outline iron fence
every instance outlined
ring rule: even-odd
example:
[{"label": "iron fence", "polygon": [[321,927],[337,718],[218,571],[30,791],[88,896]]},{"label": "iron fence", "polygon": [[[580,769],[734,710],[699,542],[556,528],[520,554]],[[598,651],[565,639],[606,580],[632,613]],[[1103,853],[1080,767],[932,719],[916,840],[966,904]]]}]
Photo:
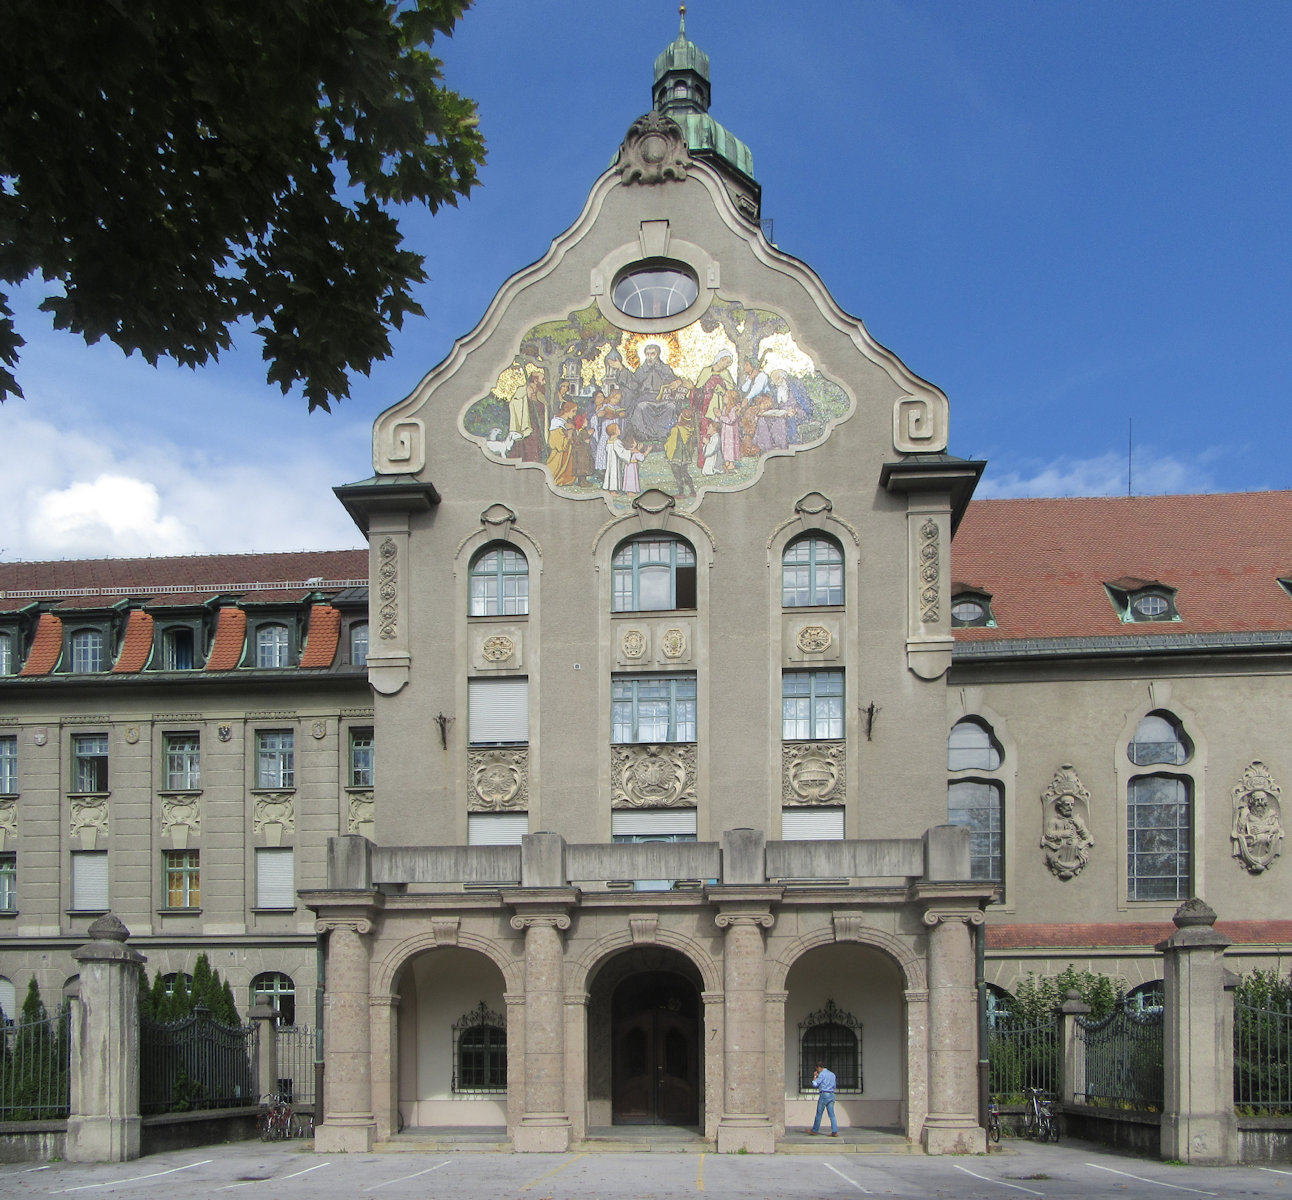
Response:
[{"label": "iron fence", "polygon": [[1234,1005],[1234,1103],[1245,1115],[1278,1116],[1292,1115],[1292,1014],[1284,1007],[1260,1007],[1236,1001]]},{"label": "iron fence", "polygon": [[1034,1023],[1016,1023],[1007,1018],[998,1017],[988,1030],[989,1087],[992,1100],[1000,1105],[1016,1105],[1024,1103],[1026,1088],[1037,1088],[1050,1093],[1058,1091],[1061,1050],[1061,1028],[1057,1017]]},{"label": "iron fence", "polygon": [[228,1026],[214,1020],[206,1007],[200,1005],[187,1017],[163,1024],[141,1016],[140,1059],[140,1105],[143,1115],[255,1104],[258,1100],[256,1084],[258,1039],[254,1027]]},{"label": "iron fence", "polygon": [[66,1119],[70,1109],[70,1007],[65,1003],[46,1018],[31,1022],[5,1025],[0,1030],[0,1120],[11,1121]]},{"label": "iron fence", "polygon": [[1163,1107],[1164,1087],[1163,1056],[1163,1011],[1159,1008],[1140,1012],[1122,1000],[1109,1015],[1097,1021],[1081,1017],[1076,1018],[1076,1037],[1084,1046],[1084,1091],[1078,1090],[1088,1104],[1158,1112]]},{"label": "iron fence", "polygon": [[276,1031],[278,1091],[294,1108],[312,1108],[315,1103],[315,1068],[318,1037],[314,1026],[280,1026]]}]

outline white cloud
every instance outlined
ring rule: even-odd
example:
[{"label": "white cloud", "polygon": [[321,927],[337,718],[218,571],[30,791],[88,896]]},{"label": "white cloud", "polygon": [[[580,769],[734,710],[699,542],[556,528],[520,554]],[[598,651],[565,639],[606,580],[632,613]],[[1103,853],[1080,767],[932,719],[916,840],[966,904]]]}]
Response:
[{"label": "white cloud", "polygon": [[[1099,496],[1124,496],[1129,492],[1126,455],[1110,452],[1099,456],[1085,459],[1060,457],[1049,462],[1031,461],[1014,470],[988,469],[975,495],[980,499],[1030,497]],[[1185,458],[1169,455],[1158,456],[1150,449],[1137,449],[1132,464],[1131,487],[1135,495],[1180,494],[1213,492],[1224,490],[1215,477],[1211,465],[1221,451],[1213,450]]]},{"label": "white cloud", "polygon": [[100,554],[104,545],[111,545],[115,554],[180,554],[195,541],[194,532],[173,516],[161,516],[161,500],[156,486],[142,480],[115,474],[101,474],[91,482],[75,482],[65,488],[40,495],[31,509],[30,522],[40,531],[51,552],[59,556]]}]

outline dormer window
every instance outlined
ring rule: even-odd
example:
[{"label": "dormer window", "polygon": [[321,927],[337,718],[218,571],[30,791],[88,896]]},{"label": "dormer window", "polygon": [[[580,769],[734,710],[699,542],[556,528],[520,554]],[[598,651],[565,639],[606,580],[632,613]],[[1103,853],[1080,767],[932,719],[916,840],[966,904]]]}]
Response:
[{"label": "dormer window", "polygon": [[195,640],[193,628],[183,626],[175,626],[165,630],[163,634],[163,666],[165,670],[192,670],[195,665]]},{"label": "dormer window", "polygon": [[104,671],[104,658],[105,640],[103,632],[97,629],[81,629],[73,633],[71,640],[71,670],[75,673],[88,673]]},{"label": "dormer window", "polygon": [[1131,601],[1130,607],[1135,619],[1142,620],[1151,620],[1160,619],[1169,614],[1171,607],[1170,601],[1160,593],[1151,592],[1137,597]]},{"label": "dormer window", "polygon": [[15,639],[13,635],[7,632],[0,632],[0,676],[15,674],[17,655],[15,651]]},{"label": "dormer window", "polygon": [[291,645],[290,632],[286,624],[264,624],[255,631],[255,663],[258,668],[282,668],[290,665],[290,649]]},{"label": "dormer window", "polygon": [[952,628],[985,627],[994,627],[996,623],[991,608],[991,596],[987,593],[971,591],[961,591],[954,594],[950,611]]},{"label": "dormer window", "polygon": [[1157,582],[1126,579],[1106,584],[1106,590],[1122,623],[1140,623],[1174,621],[1181,620],[1175,604],[1175,589]]}]

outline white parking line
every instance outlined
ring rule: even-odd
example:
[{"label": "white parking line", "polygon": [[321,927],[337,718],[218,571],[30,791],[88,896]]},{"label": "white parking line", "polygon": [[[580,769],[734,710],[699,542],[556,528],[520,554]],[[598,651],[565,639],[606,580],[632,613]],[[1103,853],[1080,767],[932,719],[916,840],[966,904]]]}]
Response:
[{"label": "white parking line", "polygon": [[1286,1171],[1273,1168],[1263,1167],[1259,1167],[1258,1169],[1269,1172],[1284,1175],[1292,1175],[1292,1171]]},{"label": "white parking line", "polygon": [[289,1175],[281,1177],[281,1181],[298,1177],[319,1169],[333,1165],[330,1160],[304,1169]]},{"label": "white parking line", "polygon": [[1086,1163],[1087,1166],[1123,1176],[1141,1182],[1170,1189],[1183,1191],[1206,1196],[1217,1196],[1220,1194],[1163,1182],[1117,1170],[1112,1168],[1093,1163]]},{"label": "white parking line", "polygon": [[448,1165],[451,1160],[446,1161],[424,1170],[413,1174],[398,1178],[389,1180],[379,1184],[374,1185],[367,1190],[377,1190],[381,1188],[392,1184],[409,1180],[430,1173]]},{"label": "white parking line", "polygon": [[826,1168],[842,1178],[847,1182],[860,1191],[866,1194],[872,1194],[868,1190],[827,1162],[822,1163]]},{"label": "white parking line", "polygon": [[203,1160],[191,1164],[166,1170],[128,1178],[83,1185],[59,1190],[53,1194],[63,1194],[96,1188],[117,1186],[149,1179],[156,1178],[208,1164],[214,1160]]},{"label": "white parking line", "polygon": [[955,1168],[980,1180],[996,1184],[1000,1186],[1022,1191],[1035,1196],[1044,1197],[1045,1193],[1036,1191],[1022,1186],[1005,1182],[991,1177],[980,1175],[954,1163]]}]

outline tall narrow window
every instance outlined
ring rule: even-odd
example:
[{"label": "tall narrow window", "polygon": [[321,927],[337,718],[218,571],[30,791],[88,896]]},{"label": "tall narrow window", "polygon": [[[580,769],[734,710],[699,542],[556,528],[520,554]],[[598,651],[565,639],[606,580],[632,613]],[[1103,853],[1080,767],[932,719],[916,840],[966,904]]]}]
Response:
[{"label": "tall narrow window", "polygon": [[72,740],[73,756],[73,779],[75,791],[79,793],[106,793],[108,789],[108,736],[104,734],[74,735]]},{"label": "tall narrow window", "polygon": [[948,823],[970,829],[970,879],[997,882],[1002,881],[1003,847],[1003,789],[998,782],[974,780],[959,780],[948,783]]},{"label": "tall narrow window", "polygon": [[295,787],[294,770],[294,733],[290,730],[268,730],[257,732],[257,787],[264,789],[289,789]]},{"label": "tall narrow window", "polygon": [[782,560],[783,606],[790,607],[840,605],[844,603],[842,551],[837,543],[820,535],[808,535],[791,542],[784,552]]},{"label": "tall narrow window", "polygon": [[166,786],[168,790],[196,790],[201,787],[200,764],[200,742],[198,733],[169,733],[164,736],[166,761]]},{"label": "tall narrow window", "polygon": [[17,736],[0,736],[0,795],[14,795],[18,793],[17,767]]},{"label": "tall narrow window", "polygon": [[692,675],[667,676],[661,675],[621,676],[612,679],[612,742],[616,744],[641,743],[696,742],[696,677]]},{"label": "tall narrow window", "polygon": [[373,730],[369,728],[354,728],[350,732],[349,787],[372,787],[374,782],[374,764],[373,753],[374,749]]},{"label": "tall narrow window", "polygon": [[852,1014],[838,1008],[830,999],[824,1008],[808,1015],[800,1025],[800,1091],[811,1092],[816,1063],[823,1063],[835,1073],[838,1093],[859,1093],[863,1091],[861,1062],[862,1046],[862,1023]]},{"label": "tall narrow window", "polygon": [[166,889],[166,907],[187,909],[200,907],[200,885],[199,852],[195,850],[164,850],[164,866]]},{"label": "tall narrow window", "polygon": [[682,539],[666,535],[648,535],[630,539],[619,546],[612,559],[612,612],[652,611],[696,608],[696,559],[694,549]]},{"label": "tall narrow window", "polygon": [[267,848],[261,847],[255,849],[256,877],[256,906],[261,909],[285,909],[290,910],[295,908],[294,870],[294,848]]},{"label": "tall narrow window", "polygon": [[350,660],[353,665],[360,666],[366,665],[369,651],[369,625],[364,621],[351,626],[350,632]]},{"label": "tall narrow window", "polygon": [[0,676],[14,674],[15,664],[14,639],[10,633],[0,633]]},{"label": "tall narrow window", "polygon": [[72,671],[78,673],[101,672],[104,668],[104,635],[100,630],[94,629],[77,630],[72,636],[71,642],[72,656]]},{"label": "tall narrow window", "polygon": [[17,911],[16,871],[16,853],[9,852],[0,854],[0,911],[9,912]]},{"label": "tall narrow window", "polygon": [[788,740],[838,740],[844,737],[843,707],[844,679],[842,671],[792,671],[783,673],[782,685],[783,739]]},{"label": "tall narrow window", "polygon": [[[1127,793],[1127,871],[1129,900],[1173,901],[1186,899],[1191,893],[1193,780],[1186,775],[1158,773],[1131,778]],[[1184,766],[1192,757],[1193,747],[1175,716],[1162,710],[1144,716],[1128,746],[1128,759],[1137,766]]]},{"label": "tall narrow window", "polygon": [[505,1092],[507,1084],[506,1035],[504,1019],[500,1013],[489,1011],[482,1000],[477,1008],[463,1015],[452,1027],[455,1046],[452,1092],[497,1093]]},{"label": "tall narrow window", "polygon": [[470,616],[524,615],[529,613],[529,576],[527,559],[523,553],[511,546],[490,546],[476,555],[470,566],[470,601],[469,612]]},{"label": "tall narrow window", "polygon": [[256,664],[258,668],[281,668],[289,665],[290,638],[287,626],[279,624],[261,626],[256,633]]},{"label": "tall narrow window", "polygon": [[192,628],[185,626],[174,626],[165,630],[163,637],[163,668],[168,671],[191,670],[195,667],[195,634]]},{"label": "tall narrow window", "polygon": [[71,857],[72,875],[72,889],[71,904],[73,909],[79,911],[105,911],[109,908],[108,851],[93,850],[72,851]]}]

